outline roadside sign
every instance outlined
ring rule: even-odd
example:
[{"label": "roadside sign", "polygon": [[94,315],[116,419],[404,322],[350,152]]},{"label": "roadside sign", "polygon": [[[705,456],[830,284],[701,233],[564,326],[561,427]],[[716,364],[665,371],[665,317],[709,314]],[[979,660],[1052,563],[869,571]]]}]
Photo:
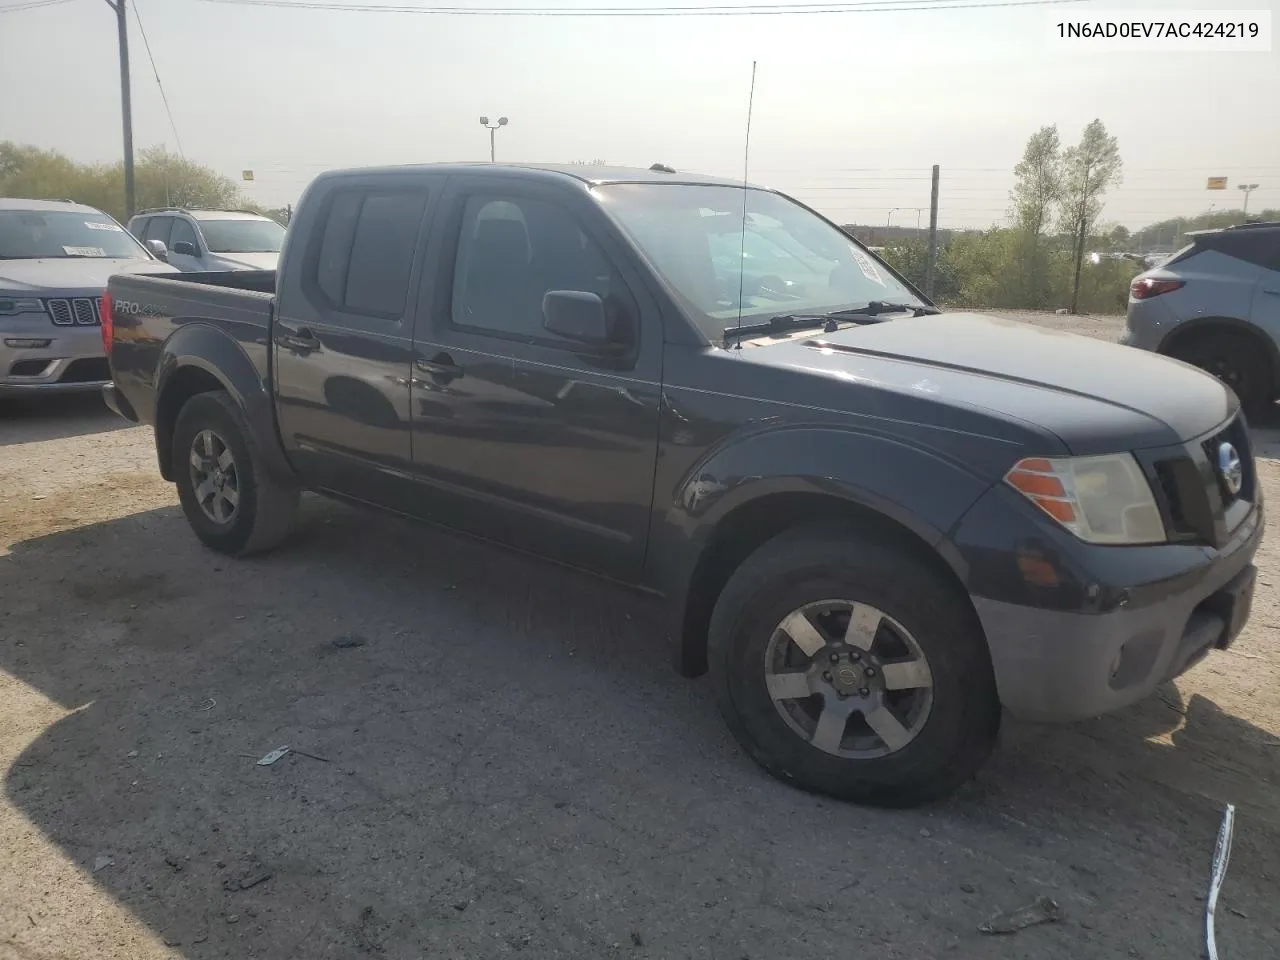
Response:
[{"label": "roadside sign", "polygon": [[[1228,177],[1209,177],[1207,181],[1207,189],[1212,190],[1226,190],[1228,182]],[[250,177],[246,179],[252,179]]]},{"label": "roadside sign", "polygon": [[[247,181],[254,181],[254,172],[251,170],[243,170],[242,173],[242,180]],[[1224,188],[1225,186],[1225,179],[1224,181]]]}]

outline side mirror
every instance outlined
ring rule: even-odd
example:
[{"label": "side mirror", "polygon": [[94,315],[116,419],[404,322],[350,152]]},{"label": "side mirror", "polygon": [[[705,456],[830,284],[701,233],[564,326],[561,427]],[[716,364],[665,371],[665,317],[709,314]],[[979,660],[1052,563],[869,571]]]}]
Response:
[{"label": "side mirror", "polygon": [[542,306],[545,329],[567,339],[594,346],[608,345],[610,339],[603,301],[596,293],[580,291],[553,290],[545,293]]},{"label": "side mirror", "polygon": [[163,241],[156,239],[151,239],[146,241],[146,248],[161,261],[168,262],[168,256],[169,252]]},{"label": "side mirror", "polygon": [[195,245],[187,241],[176,241],[173,245],[171,253],[195,257],[199,255]]}]

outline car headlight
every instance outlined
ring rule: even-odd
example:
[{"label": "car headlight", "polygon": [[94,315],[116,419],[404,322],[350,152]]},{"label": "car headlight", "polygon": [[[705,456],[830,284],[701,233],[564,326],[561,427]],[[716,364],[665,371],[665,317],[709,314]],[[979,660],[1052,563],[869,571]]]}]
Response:
[{"label": "car headlight", "polygon": [[0,317],[11,316],[28,313],[44,313],[45,309],[41,300],[32,298],[15,298],[0,294]]},{"label": "car headlight", "polygon": [[1133,455],[1125,454],[1071,458],[1026,458],[1015,464],[1005,477],[1006,482],[1047,514],[1082,540],[1099,544],[1145,544],[1166,542],[1168,536],[1149,484]]}]

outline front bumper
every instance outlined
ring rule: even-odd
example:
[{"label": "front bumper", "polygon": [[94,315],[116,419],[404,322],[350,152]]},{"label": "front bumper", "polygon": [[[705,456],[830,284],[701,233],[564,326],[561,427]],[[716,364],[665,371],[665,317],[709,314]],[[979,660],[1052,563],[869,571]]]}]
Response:
[{"label": "front bumper", "polygon": [[54,326],[44,314],[7,320],[0,328],[0,396],[33,396],[43,394],[98,391],[109,377],[99,326]]},{"label": "front bumper", "polygon": [[1235,532],[1231,541],[1219,552],[1205,548],[1202,560],[1168,579],[1146,582],[1137,568],[1129,596],[1153,595],[1159,598],[1138,607],[1131,602],[1100,613],[1045,609],[979,597],[972,598],[988,639],[1001,702],[1012,714],[1026,720],[1055,722],[1086,719],[1119,709],[1148,696],[1160,685],[1186,671],[1213,649],[1227,647],[1248,618],[1255,568],[1251,565],[1265,528],[1263,507],[1259,504]]}]

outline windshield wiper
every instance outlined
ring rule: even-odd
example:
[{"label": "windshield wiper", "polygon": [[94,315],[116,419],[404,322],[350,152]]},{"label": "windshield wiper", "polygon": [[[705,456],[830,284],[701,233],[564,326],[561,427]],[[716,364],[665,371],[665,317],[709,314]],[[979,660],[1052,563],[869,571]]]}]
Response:
[{"label": "windshield wiper", "polygon": [[733,338],[774,333],[783,333],[794,330],[821,326],[826,333],[836,332],[839,320],[862,324],[884,322],[879,319],[880,314],[912,312],[915,317],[939,314],[940,310],[924,305],[910,305],[872,301],[864,307],[839,310],[824,313],[804,314],[788,314],[773,316],[766,321],[724,328],[723,335],[726,344]]},{"label": "windshield wiper", "polygon": [[911,312],[914,317],[937,315],[942,312],[937,308],[922,304],[914,305],[881,301],[871,301],[863,308],[859,308],[847,313],[874,315],[903,312]]},{"label": "windshield wiper", "polygon": [[787,314],[774,316],[765,321],[724,328],[723,335],[726,344],[731,339],[736,337],[775,333],[785,333],[789,331],[811,327],[822,327],[828,332],[835,332],[837,318],[846,319],[841,312],[816,314]]}]

